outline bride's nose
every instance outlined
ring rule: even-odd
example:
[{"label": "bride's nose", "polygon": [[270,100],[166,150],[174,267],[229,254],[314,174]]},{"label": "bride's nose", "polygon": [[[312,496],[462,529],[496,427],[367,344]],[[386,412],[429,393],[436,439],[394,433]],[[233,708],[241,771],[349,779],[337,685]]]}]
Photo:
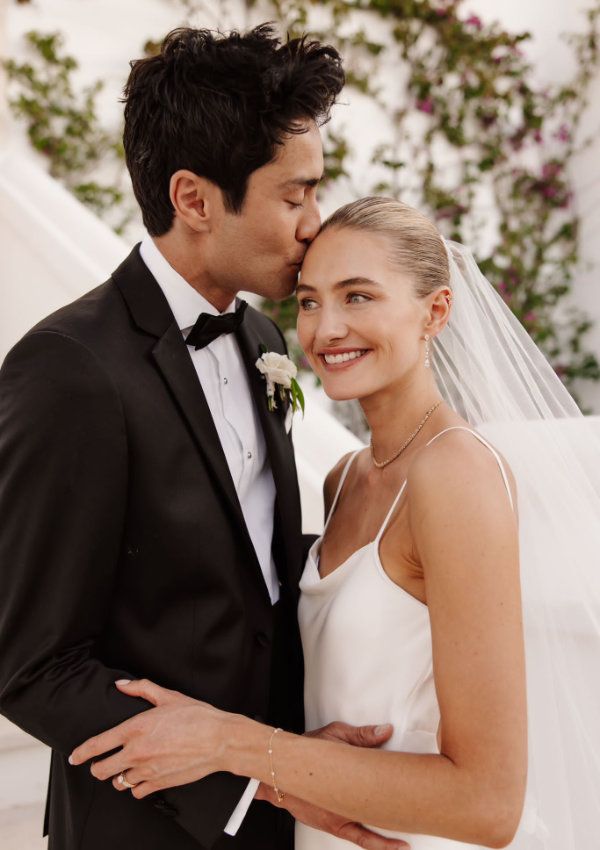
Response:
[{"label": "bride's nose", "polygon": [[315,335],[318,345],[322,347],[330,346],[346,338],[348,334],[348,326],[340,312],[335,309],[323,309],[320,311],[319,320]]}]

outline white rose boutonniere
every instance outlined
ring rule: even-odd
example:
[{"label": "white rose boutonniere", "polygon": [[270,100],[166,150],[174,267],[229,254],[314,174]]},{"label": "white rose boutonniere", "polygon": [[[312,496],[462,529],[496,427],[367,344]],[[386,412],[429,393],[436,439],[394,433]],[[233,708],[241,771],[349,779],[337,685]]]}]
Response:
[{"label": "white rose boutonniere", "polygon": [[272,351],[264,351],[256,362],[256,366],[265,379],[269,411],[277,409],[276,394],[283,401],[288,399],[294,412],[300,408],[304,414],[305,404],[303,393],[296,379],[297,367],[289,357]]}]

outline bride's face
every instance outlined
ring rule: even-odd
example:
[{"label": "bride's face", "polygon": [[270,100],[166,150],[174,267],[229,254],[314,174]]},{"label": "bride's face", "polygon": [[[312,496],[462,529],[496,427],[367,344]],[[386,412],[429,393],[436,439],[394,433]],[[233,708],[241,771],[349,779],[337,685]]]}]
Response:
[{"label": "bride's face", "polygon": [[390,263],[388,239],[382,235],[335,227],[324,231],[311,245],[302,266],[297,292],[299,304],[298,337],[312,368],[322,381],[325,392],[334,399],[366,398],[382,390],[393,387],[400,389],[405,382],[412,382],[424,369],[424,335],[429,317],[428,300],[415,296],[413,281]]}]

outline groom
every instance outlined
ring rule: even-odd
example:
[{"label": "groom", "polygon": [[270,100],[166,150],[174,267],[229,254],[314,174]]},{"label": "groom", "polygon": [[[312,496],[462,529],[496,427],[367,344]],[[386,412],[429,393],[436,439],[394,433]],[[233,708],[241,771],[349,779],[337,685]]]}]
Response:
[{"label": "groom", "polygon": [[[295,610],[304,555],[294,455],[285,422],[285,405],[269,411],[265,383],[254,363],[262,349],[285,353],[284,338],[269,319],[235,299],[240,289],[278,300],[292,293],[305,249],[321,225],[315,192],[324,168],[319,130],[344,82],[340,59],[333,48],[301,39],[281,44],[266,25],[245,34],[216,37],[207,31],[182,29],[168,35],[158,56],[134,62],[125,92],[125,151],[132,182],[149,235],[103,285],[38,324],[9,352],[0,374],[0,711],[53,749],[46,817],[50,850],[103,850],[107,848],[285,850],[293,845],[288,813],[253,799],[257,783],[221,773],[141,801],[93,778],[88,766],[71,767],[65,756],[86,739],[150,707],[117,691],[115,679],[146,677],[219,707],[302,731],[302,660]],[[381,847],[381,840],[364,830],[364,846]],[[361,743],[363,731],[344,732],[349,743]],[[326,813],[312,812],[315,827],[325,827]]]}]

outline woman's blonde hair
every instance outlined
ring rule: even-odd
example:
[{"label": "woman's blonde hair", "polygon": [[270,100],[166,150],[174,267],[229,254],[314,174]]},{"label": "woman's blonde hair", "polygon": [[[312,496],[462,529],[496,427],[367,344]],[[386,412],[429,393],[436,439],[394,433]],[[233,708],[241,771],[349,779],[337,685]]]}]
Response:
[{"label": "woman's blonde hair", "polygon": [[434,224],[420,212],[403,203],[388,197],[369,196],[352,202],[336,210],[322,225],[321,232],[331,228],[349,228],[384,235],[388,240],[390,248],[389,260],[414,280],[416,296],[424,297],[442,286],[448,286],[450,277],[447,251],[441,236]]}]

